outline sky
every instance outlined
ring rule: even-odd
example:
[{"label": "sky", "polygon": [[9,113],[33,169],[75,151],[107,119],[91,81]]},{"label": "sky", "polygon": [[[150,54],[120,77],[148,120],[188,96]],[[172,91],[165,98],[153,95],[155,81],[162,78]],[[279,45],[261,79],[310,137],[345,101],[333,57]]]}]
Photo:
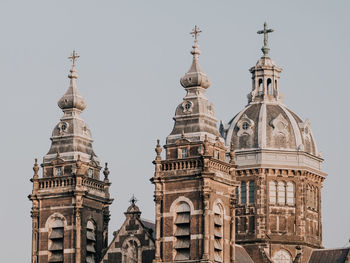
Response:
[{"label": "sky", "polygon": [[280,88],[285,97],[285,104],[304,119],[309,118],[315,138],[325,160],[323,170],[328,174],[322,192],[323,243],[325,247],[344,247],[350,237],[349,173],[347,165],[349,154],[349,92],[350,30],[349,1],[288,1],[176,0],[143,0],[121,1],[64,0],[26,1],[0,0],[1,41],[0,48],[1,127],[0,132],[1,147],[2,187],[0,194],[2,234],[0,240],[3,262],[30,262],[31,244],[31,204],[27,197],[33,187],[30,182],[34,158],[41,160],[50,147],[50,136],[62,113],[56,104],[68,87],[68,75],[71,63],[68,58],[74,48],[80,56],[77,65],[78,89],[88,102],[88,107],[81,115],[90,127],[94,141],[94,149],[102,163],[108,162],[110,167],[111,195],[114,199],[111,209],[110,234],[121,226],[131,195],[136,194],[143,218],[154,219],[153,186],[149,180],[154,174],[153,162],[157,137],[164,145],[166,136],[172,131],[175,108],[186,94],[178,81],[189,68],[191,63],[190,51],[193,40],[189,34],[195,24],[203,31],[199,38],[201,66],[213,83],[207,92],[209,100],[214,103],[218,119],[227,122],[248,103],[246,97],[251,87],[251,77],[248,69],[254,65],[261,55],[262,36],[255,33],[263,27],[264,20],[276,31],[269,36],[270,56],[282,70]]}]

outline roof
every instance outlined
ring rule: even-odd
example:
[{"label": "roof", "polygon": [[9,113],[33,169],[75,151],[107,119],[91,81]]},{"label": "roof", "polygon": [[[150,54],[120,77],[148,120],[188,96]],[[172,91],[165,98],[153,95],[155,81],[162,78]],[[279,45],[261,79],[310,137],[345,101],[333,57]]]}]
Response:
[{"label": "roof", "polygon": [[235,245],[236,262],[241,263],[254,263],[254,262],[250,257],[246,251],[243,247],[239,245]]},{"label": "roof", "polygon": [[350,247],[346,248],[330,249],[323,249],[313,250],[310,257],[309,263],[328,263],[330,262],[335,263],[345,263],[347,259],[348,255],[350,255]]},{"label": "roof", "polygon": [[140,219],[144,227],[150,230],[151,230],[150,233],[155,240],[155,223],[152,221],[142,218]]}]

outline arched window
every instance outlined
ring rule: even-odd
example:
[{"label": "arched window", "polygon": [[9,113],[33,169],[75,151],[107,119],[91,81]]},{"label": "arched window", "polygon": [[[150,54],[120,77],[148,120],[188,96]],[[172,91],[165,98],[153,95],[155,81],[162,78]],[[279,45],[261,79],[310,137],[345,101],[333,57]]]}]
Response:
[{"label": "arched window", "polygon": [[313,208],[314,208],[314,188],[315,187],[311,186],[310,195],[310,207]]},{"label": "arched window", "polygon": [[292,263],[292,258],[289,252],[285,250],[280,250],[278,251],[274,254],[273,259],[272,257],[274,263]]},{"label": "arched window", "polygon": [[318,189],[319,188],[315,187],[314,202],[314,207],[316,211],[318,208]]},{"label": "arched window", "polygon": [[270,78],[268,78],[267,81],[267,91],[268,95],[272,95],[273,94],[272,91],[272,82]]},{"label": "arched window", "polygon": [[52,222],[52,223],[50,227],[49,234],[49,262],[63,262],[64,260],[64,224],[62,220],[61,219],[57,219]]},{"label": "arched window", "polygon": [[307,207],[311,207],[310,203],[311,191],[310,187],[308,184],[306,187],[306,205]]},{"label": "arched window", "polygon": [[285,183],[281,181],[279,182],[278,183],[277,192],[277,196],[278,204],[283,205],[285,204],[285,198],[286,194]]},{"label": "arched window", "polygon": [[86,263],[95,263],[95,256],[96,250],[95,251],[96,236],[96,232],[95,234],[96,228],[94,222],[93,223],[90,219],[87,223],[86,232]]},{"label": "arched window", "polygon": [[274,181],[270,181],[269,184],[269,200],[270,204],[276,204],[276,182]]},{"label": "arched window", "polygon": [[130,239],[132,240],[123,241],[125,242],[123,245],[123,263],[138,263],[139,256],[138,245],[136,241],[137,240]]},{"label": "arched window", "polygon": [[259,79],[258,82],[258,87],[259,95],[262,93],[263,89],[263,79]]},{"label": "arched window", "polygon": [[239,202],[239,188],[237,185],[235,188],[235,196],[237,200],[238,204]]},{"label": "arched window", "polygon": [[290,205],[295,205],[295,187],[294,183],[290,182],[288,182],[287,185],[287,204]]},{"label": "arched window", "polygon": [[175,222],[174,220],[175,228],[175,242],[174,247],[176,252],[175,255],[175,260],[185,260],[190,259],[190,207],[187,203],[183,202],[180,202],[177,207],[176,209]]},{"label": "arched window", "polygon": [[214,213],[214,261],[217,262],[223,262],[223,214],[222,210],[220,206],[216,204],[213,209]]},{"label": "arched window", "polygon": [[247,197],[246,193],[247,195],[246,183],[247,182],[243,181],[241,183],[241,204],[246,204],[247,202]]},{"label": "arched window", "polygon": [[254,181],[249,181],[249,204],[254,204],[255,198],[255,188]]}]

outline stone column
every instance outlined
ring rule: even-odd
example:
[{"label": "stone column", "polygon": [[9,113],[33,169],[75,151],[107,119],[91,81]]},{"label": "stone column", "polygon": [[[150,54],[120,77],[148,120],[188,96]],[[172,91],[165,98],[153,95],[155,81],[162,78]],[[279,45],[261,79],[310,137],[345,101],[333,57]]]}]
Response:
[{"label": "stone column", "polygon": [[158,194],[155,194],[154,199],[154,200],[156,204],[156,243],[155,260],[152,262],[159,262],[163,261],[161,259],[161,208],[162,196]]},{"label": "stone column", "polygon": [[203,213],[204,229],[203,238],[204,242],[203,246],[204,246],[203,250],[203,254],[202,259],[205,260],[209,260],[209,237],[210,239],[209,230],[209,204],[210,194],[209,189],[205,189],[203,192],[203,201],[204,209]]},{"label": "stone column", "polygon": [[[30,262],[35,263],[37,263],[38,243],[39,225],[38,227],[39,219],[39,215],[38,206],[37,208],[35,204],[34,206],[34,200],[33,202],[33,206],[31,214],[32,220],[32,261]],[[37,203],[36,201],[35,203]]]},{"label": "stone column", "polygon": [[233,193],[230,198],[230,214],[231,218],[230,223],[231,227],[230,228],[231,232],[230,233],[230,257],[231,263],[235,263],[236,262],[235,258],[235,231],[236,233],[235,226],[235,208],[236,200]]}]

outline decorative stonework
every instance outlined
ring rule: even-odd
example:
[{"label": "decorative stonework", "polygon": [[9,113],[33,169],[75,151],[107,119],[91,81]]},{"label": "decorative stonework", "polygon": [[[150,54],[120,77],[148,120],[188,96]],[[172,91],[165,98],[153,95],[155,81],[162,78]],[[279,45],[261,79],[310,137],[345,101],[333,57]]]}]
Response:
[{"label": "decorative stonework", "polygon": [[287,129],[288,125],[288,121],[281,115],[283,114],[279,114],[276,118],[272,120],[270,124],[273,128],[273,136],[281,135],[282,134],[288,141],[289,135],[289,133]]},{"label": "decorative stonework", "polygon": [[253,128],[255,124],[253,120],[251,120],[245,113],[239,121],[238,120],[237,126],[239,129],[237,133],[237,136],[250,135],[254,134],[253,133]]},{"label": "decorative stonework", "polygon": [[193,103],[191,101],[187,100],[182,103],[183,112],[186,113],[191,113],[193,110]]}]

